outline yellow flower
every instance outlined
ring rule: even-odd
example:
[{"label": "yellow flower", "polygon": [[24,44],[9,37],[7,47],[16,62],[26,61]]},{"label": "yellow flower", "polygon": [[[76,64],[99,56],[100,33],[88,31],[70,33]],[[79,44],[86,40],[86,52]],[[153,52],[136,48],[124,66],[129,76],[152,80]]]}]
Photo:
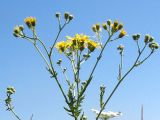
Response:
[{"label": "yellow flower", "polygon": [[91,40],[88,40],[87,44],[88,42],[88,46],[87,46],[91,53],[92,52],[96,49],[94,48],[96,48],[100,45],[96,42]]},{"label": "yellow flower", "polygon": [[67,50],[68,46],[67,48],[67,43],[65,41],[61,41],[61,42],[56,43],[55,47],[57,48],[60,53],[61,53]]},{"label": "yellow flower", "polygon": [[124,37],[127,33],[123,28],[120,32],[120,33],[118,37],[120,38]]},{"label": "yellow flower", "polygon": [[31,28],[35,27],[36,23],[36,18],[32,17],[28,17],[24,19],[24,21],[29,28]]},{"label": "yellow flower", "polygon": [[70,46],[71,50],[75,51],[73,50],[78,50],[83,51],[85,49],[86,45],[85,45],[88,40],[89,40],[89,36],[88,36],[81,34],[77,34],[73,37],[67,36],[67,41],[69,44],[69,48]]},{"label": "yellow flower", "polygon": [[93,52],[99,45],[98,43],[90,39],[89,36],[82,34],[76,34],[74,37],[66,36],[67,40],[65,41],[58,42],[55,47],[57,48],[60,53],[67,51],[69,52],[82,51],[86,48],[88,48],[90,52]]}]

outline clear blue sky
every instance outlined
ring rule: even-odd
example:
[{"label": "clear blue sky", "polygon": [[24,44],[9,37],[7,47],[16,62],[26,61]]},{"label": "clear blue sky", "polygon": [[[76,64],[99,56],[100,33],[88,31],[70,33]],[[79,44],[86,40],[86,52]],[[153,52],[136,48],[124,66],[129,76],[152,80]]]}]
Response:
[{"label": "clear blue sky", "polygon": [[[101,83],[106,84],[108,93],[112,89],[114,84],[117,82],[116,80],[119,58],[116,48],[119,44],[123,44],[126,46],[125,61],[125,71],[130,66],[134,60],[134,56],[136,56],[136,48],[135,44],[131,39],[131,34],[138,33],[144,34],[148,33],[154,36],[156,40],[160,43],[160,17],[159,13],[160,9],[160,0],[120,0],[122,1],[114,0],[38,0],[0,0],[0,13],[1,17],[0,22],[0,98],[0,120],[11,120],[15,119],[10,113],[5,111],[4,98],[5,100],[5,91],[7,86],[11,85],[15,87],[17,91],[14,97],[14,103],[16,112],[18,113],[23,120],[29,120],[30,115],[34,113],[34,120],[71,120],[63,109],[64,104],[65,105],[63,97],[62,97],[54,80],[50,79],[44,63],[31,44],[23,40],[12,37],[13,27],[18,24],[23,24],[23,19],[28,16],[35,16],[37,19],[37,29],[39,35],[48,45],[55,37],[57,30],[57,22],[53,14],[58,11],[62,13],[67,11],[73,14],[75,18],[72,22],[63,32],[60,38],[64,39],[66,35],[73,35],[76,33],[84,33],[91,36],[94,35],[90,28],[95,23],[101,23],[109,19],[117,19],[123,22],[126,30],[130,36],[127,37],[120,41],[110,45],[106,50],[103,59],[95,73],[95,77],[87,91],[86,101],[83,105],[85,112],[88,116],[89,120],[93,120],[95,116],[90,110],[92,108],[98,108],[98,90]],[[160,95],[158,91],[160,91],[160,79],[159,75],[160,69],[160,53],[159,51],[155,54],[144,64],[132,72],[125,80],[111,100],[108,105],[108,110],[113,111],[122,111],[123,116],[115,120],[140,120],[140,107],[142,103],[144,106],[144,120],[159,120],[160,109]],[[84,65],[84,72],[83,76],[87,75],[89,68]],[[96,61],[94,59],[87,63],[89,66]],[[57,54],[55,60],[61,58]],[[93,56],[97,56],[96,52]]]}]

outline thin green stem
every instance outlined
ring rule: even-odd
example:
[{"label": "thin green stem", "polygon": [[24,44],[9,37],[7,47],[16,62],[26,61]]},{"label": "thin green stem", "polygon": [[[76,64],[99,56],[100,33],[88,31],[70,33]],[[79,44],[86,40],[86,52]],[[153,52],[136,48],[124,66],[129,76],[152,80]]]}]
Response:
[{"label": "thin green stem", "polygon": [[138,52],[139,54],[141,50],[140,49],[139,43],[138,40],[136,42],[138,50]]},{"label": "thin green stem", "polygon": [[21,120],[18,115],[14,112],[12,107],[11,104],[8,104],[9,109],[15,117],[19,120]]},{"label": "thin green stem", "polygon": [[61,66],[63,65],[60,65],[61,70],[64,75],[66,81],[69,87],[70,85],[70,83],[68,77],[66,73],[67,72],[63,70],[65,69]]},{"label": "thin green stem", "polygon": [[60,34],[64,28],[69,22],[65,22],[61,28],[60,26],[58,33],[52,46],[51,47],[49,55],[51,56],[53,49],[58,39]]},{"label": "thin green stem", "polygon": [[50,66],[46,58],[45,57],[36,44],[34,44],[34,46],[40,55],[43,59],[47,65],[47,66],[50,70]]},{"label": "thin green stem", "polygon": [[81,92],[79,96],[80,98],[82,96],[90,83],[92,79],[92,76],[101,58],[104,50],[108,43],[109,43],[112,36],[113,35],[110,35],[106,42],[102,48],[102,49],[98,57],[97,56],[97,60],[90,74],[87,82],[85,86],[84,87],[84,88]]},{"label": "thin green stem", "polygon": [[137,66],[137,61],[138,63],[139,59],[141,56],[146,47],[147,44],[145,44],[145,45],[138,55],[138,56],[133,65],[126,73],[125,75],[124,73],[124,75],[118,82],[109,96],[103,106],[96,118],[96,120],[98,120],[98,119],[102,112],[105,108],[105,107],[115,92],[121,83],[130,72]]}]

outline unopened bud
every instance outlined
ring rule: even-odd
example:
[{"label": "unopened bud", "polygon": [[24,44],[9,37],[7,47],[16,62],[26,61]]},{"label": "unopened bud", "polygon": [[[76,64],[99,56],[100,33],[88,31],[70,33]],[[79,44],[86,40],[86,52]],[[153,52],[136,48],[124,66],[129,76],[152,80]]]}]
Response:
[{"label": "unopened bud", "polygon": [[123,28],[123,24],[119,24],[118,26],[118,30],[121,30]]},{"label": "unopened bud", "polygon": [[60,14],[61,16],[60,12],[58,12],[54,15],[58,18],[60,18]]},{"label": "unopened bud", "polygon": [[107,30],[107,24],[105,23],[103,23],[102,26],[104,29],[105,30]]},{"label": "unopened bud", "polygon": [[64,67],[63,72],[66,72],[67,68],[65,68]]},{"label": "unopened bud", "polygon": [[62,61],[62,59],[59,59],[57,62],[58,65],[60,65]]},{"label": "unopened bud", "polygon": [[133,40],[137,41],[138,39],[139,41],[140,35],[141,34],[136,34],[132,35]]},{"label": "unopened bud", "polygon": [[110,27],[112,23],[112,21],[111,20],[107,20],[107,23]]},{"label": "unopened bud", "polygon": [[118,21],[116,19],[113,24],[115,28],[118,26]]},{"label": "unopened bud", "polygon": [[95,27],[96,25],[96,29],[99,33],[100,29],[100,24],[96,24]]},{"label": "unopened bud", "polygon": [[148,43],[150,38],[150,35],[146,34],[144,40],[145,43]]},{"label": "unopened bud", "polygon": [[117,48],[117,50],[123,51],[124,50],[124,46],[123,45],[119,45]]},{"label": "unopened bud", "polygon": [[159,45],[157,43],[153,42],[149,44],[149,47],[152,49],[158,49],[159,47]]},{"label": "unopened bud", "polygon": [[153,42],[154,41],[154,37],[150,37],[149,42]]},{"label": "unopened bud", "polygon": [[64,17],[67,21],[69,19],[69,15],[71,15],[67,12],[64,13]]},{"label": "unopened bud", "polygon": [[69,20],[72,20],[74,18],[73,15],[69,15]]},{"label": "unopened bud", "polygon": [[92,27],[93,32],[97,32],[96,27],[94,24]]},{"label": "unopened bud", "polygon": [[23,25],[19,25],[19,28],[22,32],[24,30],[24,26]]}]

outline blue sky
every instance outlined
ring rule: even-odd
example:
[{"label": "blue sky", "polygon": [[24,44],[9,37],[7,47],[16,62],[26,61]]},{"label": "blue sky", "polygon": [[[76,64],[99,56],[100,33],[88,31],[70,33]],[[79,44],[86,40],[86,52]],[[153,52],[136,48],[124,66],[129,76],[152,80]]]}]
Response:
[{"label": "blue sky", "polygon": [[[91,26],[96,23],[102,23],[108,19],[118,20],[124,23],[125,28],[129,36],[118,42],[110,44],[105,51],[103,58],[94,75],[94,79],[87,91],[86,96],[86,100],[83,105],[85,112],[88,116],[89,120],[93,120],[95,116],[90,110],[92,108],[98,109],[98,93],[99,85],[105,84],[107,93],[105,94],[107,95],[117,81],[116,78],[118,68],[119,58],[116,48],[119,44],[124,44],[126,47],[124,59],[125,65],[125,72],[132,64],[136,55],[136,46],[134,42],[131,38],[131,35],[135,33],[141,33],[143,37],[147,33],[148,33],[155,37],[156,41],[160,43],[160,23],[159,25],[160,18],[159,14],[160,8],[160,0],[133,0],[135,1],[123,0],[120,1],[116,0],[76,0],[60,0],[56,1],[52,0],[13,0],[15,1],[7,0],[1,0],[0,15],[1,13],[0,26],[0,73],[0,120],[11,120],[15,119],[10,113],[6,112],[4,103],[6,86],[13,85],[17,90],[14,96],[14,103],[16,112],[18,113],[23,120],[29,120],[30,115],[34,113],[34,120],[50,120],[63,119],[68,120],[70,119],[63,109],[65,105],[64,100],[54,80],[50,79],[49,75],[45,68],[45,64],[37,53],[32,45],[26,41],[14,38],[12,34],[15,25],[24,24],[23,19],[28,16],[33,16],[37,18],[37,31],[39,36],[44,40],[47,45],[50,45],[54,39],[58,29],[57,22],[54,16],[55,12],[60,11],[62,14],[66,11],[72,13],[75,17],[71,24],[68,25],[61,35],[59,40],[64,39],[66,35],[73,35],[76,33],[84,33],[93,37],[94,34],[91,29]],[[153,119],[158,120],[160,112],[160,105],[159,103],[160,97],[159,93],[160,89],[159,73],[160,69],[159,64],[160,54],[159,49],[147,62],[135,70],[128,76],[110,101],[106,109],[112,111],[121,111],[124,115],[116,120],[140,120],[140,108],[143,103],[144,106],[144,119],[149,120]],[[93,58],[86,66],[85,64],[81,75],[85,78],[90,69],[87,65],[91,66],[95,61],[97,52],[93,54]],[[64,57],[57,54],[57,51],[53,51],[56,53],[54,60]],[[105,39],[105,34],[103,34],[103,35]],[[61,82],[63,83],[63,78]]]}]

